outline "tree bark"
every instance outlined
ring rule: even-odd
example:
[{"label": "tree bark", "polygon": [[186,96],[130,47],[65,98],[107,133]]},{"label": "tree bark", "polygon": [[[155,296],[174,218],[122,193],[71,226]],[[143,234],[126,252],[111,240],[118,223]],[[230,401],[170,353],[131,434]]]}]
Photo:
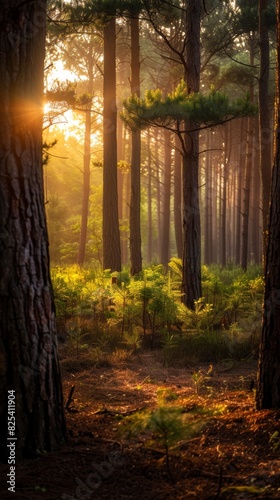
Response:
[{"label": "tree bark", "polygon": [[116,22],[115,18],[111,18],[104,28],[104,103],[103,116],[103,146],[104,150],[103,169],[103,268],[113,271],[121,271],[121,260],[120,237],[118,213],[117,165],[117,120],[116,97]]},{"label": "tree bark", "polygon": [[[183,151],[183,247],[183,276],[182,283],[183,301],[187,307],[194,309],[194,302],[200,298],[202,294],[201,287],[201,240],[199,199],[198,192],[199,166],[199,131],[185,133]],[[186,2],[186,36],[185,79],[187,87],[190,92],[198,92],[200,79],[200,30],[201,2],[196,0],[190,0]],[[185,124],[185,129],[191,131],[197,128],[195,123],[188,121]]]},{"label": "tree bark", "polygon": [[[261,234],[260,227],[262,226],[261,221],[261,211],[260,202],[261,198],[260,179],[260,165],[259,167],[260,158],[259,153],[255,147],[253,150],[253,178],[252,201],[252,207],[251,212],[252,212],[251,235],[251,251],[252,257],[255,263],[260,264],[262,261],[261,248],[262,250]],[[256,138],[258,135],[256,131]]]},{"label": "tree bark", "polygon": [[277,98],[276,105],[277,113],[275,127],[275,154],[272,181],[270,213],[269,223],[268,242],[266,257],[265,274],[265,286],[262,333],[260,348],[258,379],[256,398],[256,404],[258,409],[280,408],[280,344],[279,340],[280,330],[280,262],[279,258],[280,252],[280,114],[279,107],[280,83],[280,1],[277,0],[277,79],[276,87],[277,89]]},{"label": "tree bark", "polygon": [[[130,210],[130,248],[131,270],[132,275],[138,274],[142,269],[141,238],[140,212],[141,194],[141,181],[140,176],[141,154],[141,130],[137,130],[132,132],[132,147],[131,170],[131,187]],[[139,33],[139,18],[131,18],[131,94],[134,95],[140,96],[140,56]]]},{"label": "tree bark", "polygon": [[66,434],[60,373],[58,360],[54,302],[49,270],[49,249],[44,206],[42,160],[42,109],[46,4],[44,0],[29,2],[14,1],[12,10],[10,0],[1,2],[0,51],[0,206],[0,422],[1,428],[0,457],[4,458],[7,451],[7,408],[8,390],[15,391],[16,417],[16,452],[17,458],[55,449],[65,441]]},{"label": "tree bark", "polygon": [[249,220],[250,202],[251,182],[253,162],[253,136],[254,132],[253,121],[253,117],[248,118],[247,140],[246,161],[245,165],[244,184],[243,191],[244,195],[243,204],[242,223],[241,246],[241,266],[246,272],[248,263],[248,254],[249,232]]},{"label": "tree bark", "polygon": [[259,36],[260,58],[259,93],[259,130],[260,152],[260,167],[262,187],[262,204],[263,226],[263,261],[266,252],[269,209],[269,201],[271,178],[271,172],[272,160],[271,156],[272,148],[272,136],[270,124],[269,97],[269,82],[270,56],[269,37],[268,28],[265,17],[265,12],[268,6],[268,0],[259,0]]},{"label": "tree bark", "polygon": [[163,206],[162,229],[161,252],[161,262],[163,266],[167,269],[168,264],[170,257],[170,219],[171,197],[171,164],[172,160],[171,155],[171,134],[169,130],[164,130],[164,170],[163,193]]},{"label": "tree bark", "polygon": [[244,151],[246,146],[243,148],[243,139],[245,127],[247,119],[242,117],[240,120],[240,126],[239,145],[240,143],[239,154],[238,176],[237,185],[237,192],[236,215],[236,226],[235,249],[235,263],[240,266],[241,263],[241,229],[242,207],[242,190],[243,176],[245,157]]},{"label": "tree bark", "polygon": [[[77,261],[78,265],[83,265],[85,260],[87,236],[88,223],[89,207],[90,187],[91,167],[90,169],[91,151],[91,142],[92,120],[92,113],[91,109],[92,105],[92,97],[86,105],[85,114],[84,145],[83,170],[83,182],[82,203],[81,226]],[[87,86],[87,93],[91,96],[93,93],[93,82],[94,60],[93,54],[94,50],[94,41],[92,36],[88,44],[87,50],[82,52],[86,54],[87,75],[88,79]]]},{"label": "tree bark", "polygon": [[[245,164],[244,187],[244,195],[242,227],[241,242],[241,266],[245,271],[247,270],[248,258],[249,229],[249,221],[250,199],[251,182],[253,163],[253,155],[254,133],[254,121],[253,117],[249,117],[247,123],[247,136],[246,157]],[[250,64],[253,68],[254,62],[255,38],[254,32],[251,38],[249,38]],[[250,82],[250,101],[254,103],[254,90],[253,81]]]},{"label": "tree bark", "polygon": [[198,161],[194,159],[199,157],[195,153],[198,149],[198,138],[191,136],[189,145],[190,153],[183,156],[183,237],[184,241],[183,258],[183,278],[182,282],[183,300],[186,306],[192,309],[194,308],[194,302],[202,296],[201,283],[201,247],[200,220],[198,186]]},{"label": "tree bark", "polygon": [[91,148],[91,109],[86,110],[85,124],[84,147],[83,177],[83,183],[82,206],[81,227],[79,244],[78,257],[78,265],[83,265],[85,260],[86,245],[87,237],[88,216],[89,210],[90,182],[90,176],[91,172],[90,170]]},{"label": "tree bark", "polygon": [[223,157],[223,168],[222,187],[221,210],[221,263],[222,267],[226,267],[227,257],[227,237],[226,239],[227,231],[227,226],[229,223],[229,214],[227,202],[228,201],[227,192],[228,183],[229,175],[229,134],[228,123],[225,126],[224,148]]},{"label": "tree bark", "polygon": [[212,210],[213,204],[213,194],[212,183],[213,185],[212,176],[213,171],[212,160],[212,130],[206,130],[206,150],[205,173],[205,184],[206,182],[205,191],[205,228],[204,232],[205,236],[204,251],[204,262],[208,265],[212,263],[213,259],[213,214]]},{"label": "tree bark", "polygon": [[182,158],[179,150],[180,146],[179,139],[177,135],[175,135],[175,143],[174,166],[174,219],[175,235],[177,251],[178,258],[182,258],[183,252],[183,246],[182,223]]},{"label": "tree bark", "polygon": [[153,223],[152,200],[152,166],[151,143],[151,138],[150,129],[147,132],[147,166],[148,170],[147,179],[147,209],[148,213],[147,236],[147,263],[151,265],[153,254]]},{"label": "tree bark", "polygon": [[155,131],[155,152],[154,156],[155,172],[155,181],[156,201],[157,223],[157,253],[159,257],[161,253],[162,229],[162,211],[161,188],[161,164],[159,154],[161,142],[161,136],[162,132],[157,129]]}]

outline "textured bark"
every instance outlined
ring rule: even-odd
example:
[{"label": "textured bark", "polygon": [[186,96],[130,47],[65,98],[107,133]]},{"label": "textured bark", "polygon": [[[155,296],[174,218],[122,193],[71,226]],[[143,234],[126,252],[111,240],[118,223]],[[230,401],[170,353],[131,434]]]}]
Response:
[{"label": "textured bark", "polygon": [[[201,245],[200,222],[200,215],[198,189],[199,169],[199,132],[190,132],[185,134],[184,142],[183,163],[183,274],[182,284],[183,302],[190,308],[194,308],[194,301],[199,299],[202,295],[201,286]],[[185,81],[190,92],[198,92],[200,79],[200,28],[201,2],[196,0],[189,0],[186,4],[186,32]],[[196,124],[188,121],[185,125],[186,130],[192,130],[196,128]]]},{"label": "textured bark", "polygon": [[226,246],[227,238],[226,239],[227,232],[227,228],[229,216],[227,202],[227,192],[229,173],[229,134],[228,125],[225,125],[224,151],[223,158],[223,170],[222,187],[221,210],[221,263],[222,267],[226,267],[227,257],[227,244]]},{"label": "textured bark", "polygon": [[277,104],[277,114],[275,127],[276,135],[276,147],[272,179],[271,200],[268,239],[268,244],[266,256],[265,279],[265,290],[264,301],[262,334],[260,348],[258,380],[256,397],[257,409],[280,408],[280,301],[280,113],[279,106],[280,84],[279,74],[280,72],[280,2],[277,0]]},{"label": "textured bark", "polygon": [[90,139],[91,121],[90,110],[86,114],[86,127],[85,138],[84,151],[83,174],[83,182],[82,205],[81,226],[79,242],[78,257],[77,261],[78,265],[83,265],[85,260],[86,245],[87,239],[88,216],[89,212],[90,181]]},{"label": "textured bark", "polygon": [[58,362],[53,295],[49,272],[49,255],[43,194],[42,155],[42,105],[45,26],[45,1],[22,2],[6,0],[1,2],[0,47],[0,253],[0,415],[1,437],[0,449],[2,459],[7,449],[7,390],[15,390],[16,402],[16,418],[17,458],[56,448],[64,442],[66,434],[59,366]]},{"label": "textured bark", "polygon": [[[127,186],[128,182],[128,176],[130,177],[127,168],[123,168],[118,168],[117,171],[118,193],[118,212],[120,223],[123,227],[121,233],[121,240],[120,238],[122,264],[127,265],[129,260],[128,253],[129,232],[126,228],[128,225],[129,214],[128,212],[129,198],[127,195],[127,191],[131,186]],[[126,144],[127,140],[126,136],[128,131],[125,128],[122,121],[118,116],[117,125],[117,155],[118,163],[124,160],[126,156]]]},{"label": "textured bark", "polygon": [[182,282],[183,300],[187,307],[194,309],[194,301],[199,299],[202,295],[201,284],[201,245],[200,222],[198,183],[198,155],[194,152],[198,150],[198,137],[190,137],[190,153],[183,156],[183,183],[183,236],[184,240],[183,259],[183,278]]},{"label": "textured bark", "polygon": [[155,181],[156,201],[157,223],[157,252],[159,256],[161,252],[162,230],[162,214],[161,191],[161,168],[159,155],[161,140],[161,132],[157,128],[155,131],[155,151],[154,155],[155,173]]},{"label": "textured bark", "polygon": [[[84,147],[83,170],[83,183],[82,204],[81,227],[78,254],[78,265],[83,265],[85,260],[88,221],[90,188],[90,181],[91,171],[90,167],[91,153],[91,133],[92,125],[91,100],[87,106],[85,113]],[[94,47],[93,41],[91,39],[88,49],[87,65],[88,79],[87,91],[90,96],[93,92],[93,59],[92,54]]]},{"label": "textured bark", "polygon": [[248,260],[248,253],[249,231],[249,220],[250,200],[251,184],[253,160],[253,118],[249,116],[248,120],[247,139],[247,143],[246,158],[244,179],[243,194],[244,192],[243,200],[242,223],[241,246],[241,265],[244,270],[248,269],[247,268]]},{"label": "textured bark", "polygon": [[177,254],[179,258],[182,258],[183,252],[183,246],[182,223],[182,158],[179,150],[180,146],[179,139],[177,135],[175,137],[175,144],[174,167],[174,219],[175,235],[177,250]]},{"label": "textured bark", "polygon": [[240,131],[239,142],[240,146],[239,151],[239,163],[238,170],[237,191],[236,214],[236,226],[235,249],[235,260],[236,264],[241,264],[241,228],[242,206],[242,190],[243,176],[245,157],[245,153],[246,149],[242,147],[243,145],[243,139],[245,128],[246,118],[241,118],[240,125]]},{"label": "textured bark", "polygon": [[[241,267],[245,270],[247,269],[248,259],[249,228],[249,220],[251,180],[252,175],[253,163],[254,128],[254,121],[253,117],[249,117],[247,123],[247,135],[246,158],[245,164],[244,185],[244,196],[242,220],[241,249]],[[250,47],[250,63],[253,68],[254,64],[255,36],[254,35],[249,39]],[[254,100],[254,88],[253,81],[251,81],[250,86],[250,99],[252,103]]]},{"label": "textured bark", "polygon": [[272,136],[270,122],[269,91],[270,52],[268,26],[266,25],[265,12],[268,6],[268,0],[259,0],[259,36],[260,58],[259,93],[259,127],[260,149],[260,167],[262,187],[262,203],[263,225],[263,256],[265,255],[267,240],[267,234],[269,210],[269,202],[271,178],[271,172],[272,160],[271,156],[272,148]]},{"label": "textured bark", "polygon": [[162,229],[161,252],[161,262],[166,269],[170,258],[170,220],[171,198],[171,164],[172,160],[171,155],[171,135],[170,131],[166,130],[164,132],[164,170],[163,193],[163,206]]},{"label": "textured bark", "polygon": [[[213,220],[213,256],[212,263],[218,263],[219,252],[218,243],[219,243],[218,234],[219,217],[218,208],[218,201],[220,198],[218,193],[219,187],[219,169],[217,164],[217,160],[214,162],[215,154],[216,153],[212,153],[213,162],[215,165],[214,175],[213,190],[213,204],[212,208]],[[212,142],[212,148],[214,149],[220,147],[217,143],[217,133],[213,131]]]},{"label": "textured bark", "polygon": [[152,201],[152,166],[151,143],[151,138],[150,129],[147,132],[147,160],[148,176],[147,183],[148,181],[147,192],[148,217],[147,236],[147,262],[149,265],[152,261],[153,253],[153,234]]},{"label": "textured bark", "polygon": [[258,264],[260,264],[262,260],[261,253],[262,244],[261,246],[261,212],[260,201],[261,197],[260,180],[260,167],[259,165],[260,157],[255,147],[253,150],[253,177],[252,200],[252,205],[251,209],[252,213],[251,234],[251,254],[254,261]]},{"label": "textured bark", "polygon": [[206,182],[205,191],[205,229],[204,260],[205,264],[210,265],[213,261],[213,214],[212,210],[213,204],[213,197],[212,176],[213,172],[212,159],[212,130],[208,130],[206,133],[206,149],[205,174],[205,184]]},{"label": "textured bark", "polygon": [[[130,210],[130,248],[131,270],[132,275],[138,274],[142,269],[141,238],[140,215],[141,187],[140,176],[141,154],[141,134],[140,130],[132,131],[132,147],[131,170],[131,187]],[[139,33],[139,18],[131,18],[131,94],[134,95],[140,96],[140,56]]]},{"label": "textured bark", "polygon": [[116,97],[116,22],[114,17],[104,26],[104,98],[103,121],[103,146],[104,150],[103,167],[103,268],[113,271],[121,271],[121,260],[120,237],[118,213],[117,165],[117,120]]}]

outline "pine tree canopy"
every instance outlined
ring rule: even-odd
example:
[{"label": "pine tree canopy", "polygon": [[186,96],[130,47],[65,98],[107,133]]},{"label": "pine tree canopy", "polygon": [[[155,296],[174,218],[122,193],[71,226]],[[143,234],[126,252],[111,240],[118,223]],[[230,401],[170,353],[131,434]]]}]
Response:
[{"label": "pine tree canopy", "polygon": [[182,81],[173,92],[164,97],[161,90],[148,90],[145,94],[145,98],[140,98],[134,95],[124,101],[124,109],[120,116],[128,128],[132,130],[143,129],[152,126],[159,126],[171,128],[175,125],[181,122],[190,122],[195,125],[195,129],[205,128],[221,124],[235,118],[256,114],[257,110],[256,106],[251,103],[248,96],[230,101],[228,96],[224,93],[213,89],[208,93],[188,93],[184,80]]}]

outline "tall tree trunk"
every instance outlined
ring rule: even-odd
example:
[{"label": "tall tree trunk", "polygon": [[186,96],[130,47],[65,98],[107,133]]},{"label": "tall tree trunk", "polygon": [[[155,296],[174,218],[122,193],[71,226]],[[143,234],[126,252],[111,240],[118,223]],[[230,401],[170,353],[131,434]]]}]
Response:
[{"label": "tall tree trunk", "polygon": [[[132,275],[138,274],[142,269],[141,238],[140,212],[141,190],[140,168],[141,164],[141,134],[140,130],[132,131],[132,148],[131,171],[131,187],[130,210],[130,248],[131,270]],[[131,19],[131,94],[134,95],[140,96],[140,55],[139,32],[139,18],[136,17]]]},{"label": "tall tree trunk", "polygon": [[90,174],[91,142],[91,111],[89,108],[86,112],[85,128],[84,151],[83,174],[83,185],[82,204],[82,208],[81,227],[79,244],[78,257],[78,265],[84,265],[86,246],[89,206],[90,184]]},{"label": "tall tree trunk", "polygon": [[[183,301],[187,307],[194,309],[194,302],[200,298],[202,294],[201,285],[201,250],[200,217],[198,185],[199,173],[199,132],[193,130],[197,128],[196,124],[189,121],[185,123],[186,130],[192,131],[185,134],[184,140],[183,163],[183,239],[184,243],[183,254],[183,274],[182,283]],[[186,3],[186,45],[185,68],[185,79],[187,87],[190,92],[198,92],[200,80],[200,28],[201,6],[200,0],[188,0]]]},{"label": "tall tree trunk", "polygon": [[227,178],[227,200],[228,222],[226,230],[226,263],[232,261],[232,247],[231,243],[232,239],[232,201],[233,183],[232,172],[229,163],[228,167]]},{"label": "tall tree trunk", "polygon": [[[90,170],[91,151],[91,143],[92,115],[91,111],[92,101],[91,97],[85,112],[84,152],[83,167],[83,183],[82,204],[81,227],[79,243],[78,256],[77,261],[78,265],[83,265],[85,260],[86,245],[87,239],[88,216],[89,212],[90,181],[91,169]],[[89,44],[87,59],[88,65],[87,70],[88,76],[87,93],[91,96],[93,92],[93,57],[94,43],[92,39]]]},{"label": "tall tree trunk", "polygon": [[[218,166],[217,161],[214,161],[215,153],[211,153],[212,157],[212,168],[214,168],[213,172],[213,176],[215,180],[213,183],[213,201],[212,210],[213,218],[212,216],[213,224],[213,257],[212,262],[217,264],[218,260],[218,256],[219,252],[218,247],[218,201],[219,197],[218,184]],[[212,139],[212,146],[214,150],[216,148],[217,140],[217,132],[213,132]]]},{"label": "tall tree trunk", "polygon": [[[253,162],[253,154],[254,132],[254,121],[253,117],[248,117],[247,134],[246,161],[245,166],[244,189],[243,218],[242,221],[241,261],[241,265],[244,270],[247,270],[248,256],[249,228],[250,193],[251,181]],[[253,33],[249,40],[250,50],[250,64],[253,68],[254,64],[255,35]],[[250,101],[253,102],[254,100],[254,90],[253,81],[251,81],[250,86]]]},{"label": "tall tree trunk", "polygon": [[[129,259],[129,211],[130,189],[130,170],[126,164],[124,163],[122,168],[118,168],[118,200],[119,218],[123,227],[121,234],[121,249],[122,265],[128,265]],[[118,161],[125,161],[127,154],[129,139],[129,132],[123,125],[122,120],[118,120],[118,132],[117,153]]]},{"label": "tall tree trunk", "polygon": [[157,252],[159,257],[161,253],[162,228],[162,224],[161,201],[161,171],[159,153],[160,141],[159,134],[160,134],[159,130],[155,130],[155,177],[156,191],[157,213],[157,221],[158,237]]},{"label": "tall tree trunk", "polygon": [[170,217],[171,195],[171,143],[170,145],[171,138],[171,134],[168,130],[164,130],[164,171],[163,194],[163,218],[161,248],[161,262],[166,269],[170,258]]},{"label": "tall tree trunk", "polygon": [[259,93],[259,130],[260,152],[260,167],[262,187],[262,203],[263,225],[263,256],[265,255],[267,242],[267,234],[269,210],[269,201],[271,177],[272,155],[272,136],[270,124],[269,97],[269,80],[270,58],[269,36],[266,18],[266,10],[268,6],[268,0],[259,0],[259,36],[260,58]]},{"label": "tall tree trunk", "polygon": [[279,258],[280,252],[280,112],[279,108],[280,86],[280,0],[277,1],[277,104],[278,102],[275,129],[276,133],[275,140],[275,155],[272,179],[270,214],[269,224],[268,243],[266,256],[265,275],[265,286],[262,333],[260,348],[258,379],[256,398],[257,409],[280,408],[280,344],[279,340],[280,330],[280,262]]},{"label": "tall tree trunk", "polygon": [[130,177],[131,179],[131,172],[129,169],[126,173],[125,178],[125,198],[124,213],[124,217],[128,229],[126,233],[127,236],[126,243],[124,250],[124,255],[123,259],[128,265],[129,259],[129,212],[130,214],[129,208],[130,192],[131,182]]},{"label": "tall tree trunk", "polygon": [[246,272],[248,263],[248,253],[249,231],[249,219],[250,201],[251,181],[252,173],[253,151],[253,135],[254,131],[253,124],[253,118],[249,116],[248,120],[247,137],[247,144],[246,157],[245,170],[243,191],[244,195],[243,202],[242,225],[241,244],[241,265]]},{"label": "tall tree trunk", "polygon": [[147,194],[148,213],[147,242],[147,261],[149,265],[152,262],[153,252],[153,232],[152,209],[152,169],[151,146],[151,138],[150,129],[147,132],[147,158],[148,178],[147,183],[148,181]]},{"label": "tall tree trunk", "polygon": [[224,148],[223,161],[223,176],[221,206],[221,263],[222,267],[226,267],[227,255],[226,240],[227,229],[227,225],[229,222],[229,217],[227,202],[227,187],[229,174],[228,169],[229,171],[229,141],[228,126],[226,123],[225,128]]},{"label": "tall tree trunk", "polygon": [[121,260],[120,237],[118,213],[117,165],[117,120],[116,97],[116,22],[115,18],[111,18],[104,28],[104,103],[103,116],[103,146],[104,150],[103,169],[103,268],[113,271],[121,271]]},{"label": "tall tree trunk", "polygon": [[245,159],[246,146],[245,144],[245,148],[242,147],[242,143],[244,134],[245,127],[247,119],[242,117],[240,120],[240,129],[239,142],[241,145],[239,149],[239,160],[238,171],[237,194],[236,217],[236,232],[235,255],[235,263],[239,265],[241,262],[241,233],[242,211],[242,193],[243,175]]},{"label": "tall tree trunk", "polygon": [[260,160],[260,157],[258,153],[257,148],[254,148],[253,161],[253,178],[252,201],[252,218],[251,229],[252,227],[251,242],[252,256],[255,263],[259,264],[262,260],[261,255],[261,237],[260,227],[261,223],[260,210],[261,191],[260,186],[260,168],[259,164]]},{"label": "tall tree trunk", "polygon": [[182,222],[182,157],[180,151],[180,144],[179,137],[175,134],[175,143],[174,166],[174,219],[175,235],[177,251],[178,258],[182,258],[183,252],[183,245]]},{"label": "tall tree trunk", "polygon": [[[0,420],[1,429],[0,457],[6,459],[8,437],[16,437],[16,459],[56,448],[65,441],[66,434],[60,373],[58,361],[54,303],[49,270],[49,253],[44,206],[42,162],[42,111],[46,2],[42,1],[25,2],[14,0],[12,10],[10,0],[4,0],[1,4],[0,49],[1,54],[0,65],[0,280]],[[15,401],[15,435],[7,433],[8,391],[14,391]]]},{"label": "tall tree trunk", "polygon": [[212,154],[211,150],[212,146],[212,130],[208,130],[206,133],[206,150],[205,173],[205,229],[204,233],[205,235],[204,258],[204,262],[208,265],[212,263],[213,259],[213,219],[212,208],[213,204],[212,189]]}]

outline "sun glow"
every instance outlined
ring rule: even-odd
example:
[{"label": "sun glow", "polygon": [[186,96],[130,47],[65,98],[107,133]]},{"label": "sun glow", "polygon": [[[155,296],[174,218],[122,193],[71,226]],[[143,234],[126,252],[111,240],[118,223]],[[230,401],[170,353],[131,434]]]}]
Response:
[{"label": "sun glow", "polygon": [[69,70],[65,69],[64,65],[62,60],[58,60],[51,64],[48,73],[46,77],[46,88],[50,89],[55,81],[65,81],[74,82],[78,81],[78,78],[76,74]]},{"label": "sun glow", "polygon": [[[78,110],[73,109],[69,103],[56,101],[45,101],[44,106],[44,130],[48,129],[52,133],[59,129],[64,134],[66,139],[73,135],[79,142],[83,143],[84,141],[85,128],[84,113]],[[67,82],[74,83],[81,81],[84,77],[78,78],[75,73],[65,68],[62,60],[57,60],[49,66],[45,76],[45,88],[48,90],[55,90],[59,83],[64,84]],[[92,119],[95,123],[94,131],[91,135],[91,147],[94,148],[100,143],[101,139],[102,113],[97,113],[96,110],[100,108],[99,98],[93,97],[92,107],[95,109]]]}]

